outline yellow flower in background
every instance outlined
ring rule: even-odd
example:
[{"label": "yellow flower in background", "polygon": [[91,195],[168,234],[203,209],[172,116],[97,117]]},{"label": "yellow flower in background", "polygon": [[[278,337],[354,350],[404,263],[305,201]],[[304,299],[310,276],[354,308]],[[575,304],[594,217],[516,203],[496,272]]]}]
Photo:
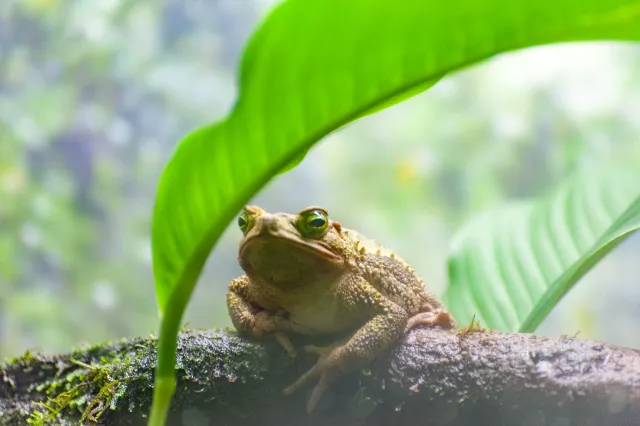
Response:
[{"label": "yellow flower in background", "polygon": [[413,158],[405,158],[397,163],[395,169],[395,177],[398,184],[403,185],[408,184],[417,179],[418,175],[418,166]]}]

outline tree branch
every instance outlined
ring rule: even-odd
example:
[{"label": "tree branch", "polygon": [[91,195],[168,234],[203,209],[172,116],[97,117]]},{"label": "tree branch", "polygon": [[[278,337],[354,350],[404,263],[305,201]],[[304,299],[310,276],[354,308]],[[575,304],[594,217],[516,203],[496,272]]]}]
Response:
[{"label": "tree branch", "polygon": [[[442,425],[568,425],[621,426],[640,425],[640,351],[570,338],[549,338],[526,334],[511,334],[481,331],[464,333],[422,328],[413,331],[391,352],[372,364],[369,371],[355,373],[336,384],[311,415],[304,414],[306,393],[289,397],[282,396],[282,389],[313,364],[314,358],[301,353],[291,360],[279,347],[242,338],[231,332],[189,331],[180,334],[177,377],[179,381],[168,425],[214,424],[219,425]],[[45,424],[77,424],[82,415],[108,425],[144,424],[151,398],[155,360],[155,336],[81,349],[67,355],[39,356],[28,354],[5,365],[0,372],[0,425],[24,425],[28,416]],[[45,400],[51,398],[48,409],[37,403]]]}]

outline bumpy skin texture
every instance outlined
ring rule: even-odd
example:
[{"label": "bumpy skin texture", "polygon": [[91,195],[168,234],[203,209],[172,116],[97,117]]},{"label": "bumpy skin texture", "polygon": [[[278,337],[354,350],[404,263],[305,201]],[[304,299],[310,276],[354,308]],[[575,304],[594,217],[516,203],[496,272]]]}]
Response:
[{"label": "bumpy skin texture", "polygon": [[259,337],[270,334],[294,357],[295,349],[287,337],[288,333],[314,335],[353,331],[352,335],[327,347],[306,346],[305,350],[320,355],[317,364],[284,391],[287,395],[318,381],[306,408],[311,412],[324,392],[340,375],[363,367],[416,325],[425,324],[453,328],[457,324],[439,300],[425,288],[422,281],[408,264],[389,250],[328,218],[327,211],[319,207],[309,207],[296,215],[283,213],[270,214],[256,206],[246,206],[238,222],[245,236],[240,243],[239,262],[246,274],[232,281],[227,292],[227,304],[233,324],[240,332],[247,332]]}]

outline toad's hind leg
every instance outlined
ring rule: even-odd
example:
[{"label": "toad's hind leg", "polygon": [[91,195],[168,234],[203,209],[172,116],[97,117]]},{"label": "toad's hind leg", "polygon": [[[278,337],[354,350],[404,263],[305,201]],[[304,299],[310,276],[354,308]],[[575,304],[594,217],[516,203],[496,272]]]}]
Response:
[{"label": "toad's hind leg", "polygon": [[357,281],[346,286],[347,290],[344,294],[340,294],[340,302],[345,309],[365,312],[371,319],[364,324],[354,335],[345,342],[337,342],[330,346],[322,348],[313,346],[307,346],[306,351],[318,354],[319,358],[315,365],[284,391],[285,395],[290,395],[317,380],[317,383],[308,401],[307,412],[311,412],[330,385],[346,373],[362,368],[393,343],[402,335],[408,320],[408,316],[405,310],[384,297],[378,290],[362,279],[356,278]]}]

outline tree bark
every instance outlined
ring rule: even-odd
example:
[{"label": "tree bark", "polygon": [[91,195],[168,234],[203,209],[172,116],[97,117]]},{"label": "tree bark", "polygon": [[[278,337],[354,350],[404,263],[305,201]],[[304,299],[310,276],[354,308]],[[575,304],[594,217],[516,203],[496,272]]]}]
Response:
[{"label": "tree bark", "polygon": [[[483,331],[445,331],[438,328],[420,328],[413,331],[401,342],[367,369],[350,375],[334,385],[310,416],[305,413],[306,392],[290,397],[284,397],[281,390],[314,363],[314,357],[301,353],[293,360],[272,342],[258,342],[224,331],[186,331],[180,334],[177,373],[178,385],[170,414],[169,425],[363,425],[461,425],[640,426],[640,351],[572,338],[549,338],[526,334],[512,334]],[[42,424],[76,424],[85,412],[84,424],[145,425],[151,399],[156,337],[150,336],[78,350],[71,354],[48,356],[28,354],[5,365],[0,372],[0,425],[22,425],[29,416]],[[43,401],[49,405],[50,410],[37,403]]]}]

